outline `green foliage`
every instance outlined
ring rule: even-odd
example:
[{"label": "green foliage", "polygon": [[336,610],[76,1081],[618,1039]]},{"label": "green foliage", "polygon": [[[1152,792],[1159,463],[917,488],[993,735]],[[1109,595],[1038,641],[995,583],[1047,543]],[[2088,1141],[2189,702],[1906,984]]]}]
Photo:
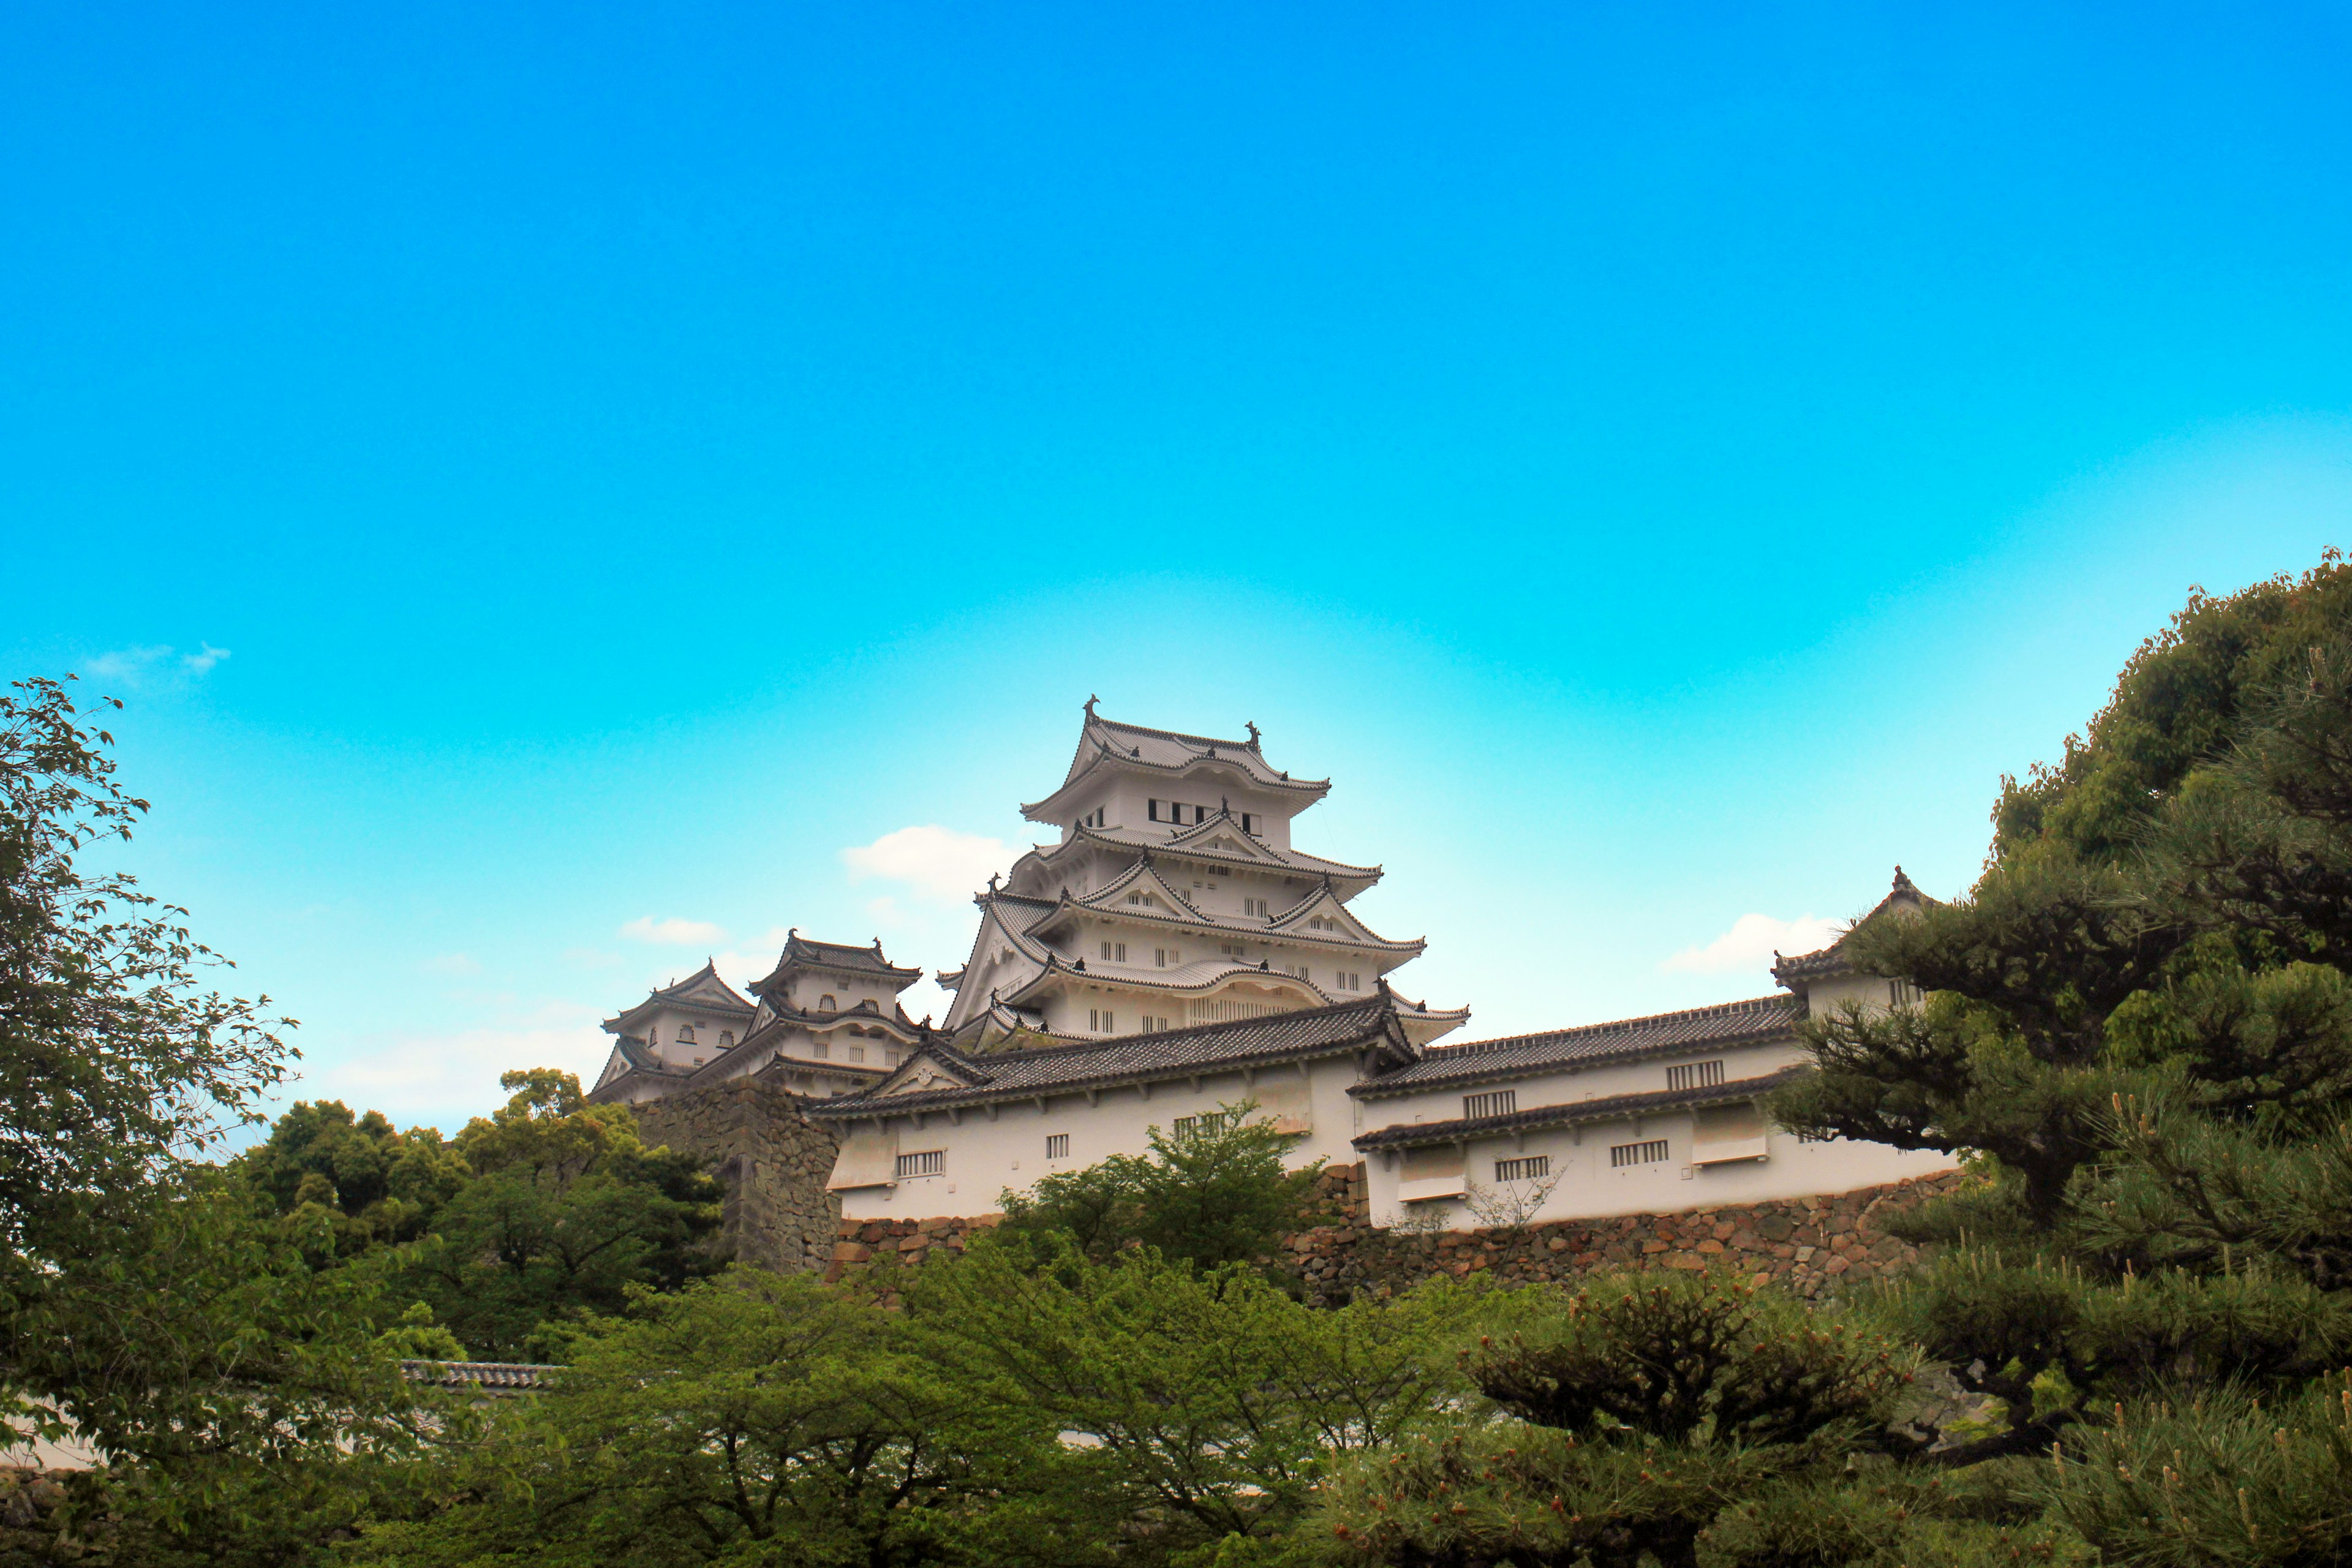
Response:
[{"label": "green foliage", "polygon": [[1208,1549],[1229,1537],[1268,1541],[1299,1517],[1329,1456],[1381,1448],[1464,1388],[1444,1351],[1471,1323],[1477,1295],[1444,1285],[1325,1311],[1302,1306],[1239,1263],[1203,1270],[1141,1247],[1099,1263],[1052,1234],[1042,1237],[982,1236],[961,1259],[926,1265],[908,1285],[907,1312],[941,1370],[1050,1431],[1084,1435],[1066,1460],[1079,1494],[1113,1518],[1153,1521],[1149,1553]]},{"label": "green foliage", "polygon": [[2298,580],[2281,576],[2219,600],[2196,592],[2166,629],[2145,642],[2126,667],[2106,706],[2094,718],[2084,735],[2067,737],[2059,763],[2033,768],[2024,783],[2006,778],[1994,813],[1993,858],[2006,861],[2037,844],[2061,843],[2085,858],[2101,859],[2126,854],[2156,805],[2179,789],[2189,773],[2231,744],[2248,707],[2296,672],[2309,648],[2334,641],[2352,619],[2352,576],[2330,552],[2328,560]]},{"label": "green foliage", "polygon": [[1674,1442],[1759,1447],[1804,1443],[1834,1427],[1852,1435],[1885,1421],[1912,1369],[1905,1349],[1842,1323],[1826,1326],[1790,1298],[1722,1275],[1620,1273],[1570,1292],[1530,1291],[1509,1298],[1517,1321],[1504,1337],[1486,1336],[1465,1359],[1465,1373],[1487,1397],[1523,1420],[1581,1434],[1626,1433]]},{"label": "green foliage", "polygon": [[[737,1268],[663,1297],[639,1292],[630,1319],[601,1319],[581,1328],[558,1394],[513,1405],[457,1478],[459,1502],[433,1521],[372,1531],[361,1556],[389,1563],[671,1564],[912,1564],[1021,1560],[1019,1546],[997,1557],[984,1514],[1016,1515],[1039,1474],[1052,1471],[1055,1434],[950,1378],[909,1348],[904,1323],[811,1280]],[[1046,1527],[1041,1543],[1072,1548]]]},{"label": "green foliage", "polygon": [[1498,1302],[1502,1331],[1484,1335],[1462,1358],[1466,1375],[1486,1398],[1517,1420],[1500,1424],[1474,1411],[1438,1421],[1422,1439],[1345,1467],[1323,1500],[1322,1523],[1360,1560],[1403,1565],[1492,1563],[1633,1564],[1648,1555],[1667,1565],[1693,1563],[1699,1539],[1731,1500],[1781,1478],[1818,1476],[1888,1443],[1888,1425],[1910,1379],[1908,1352],[1863,1330],[1820,1323],[1785,1295],[1711,1275],[1607,1276],[1578,1290],[1528,1289]]},{"label": "green foliage", "polygon": [[2229,1390],[2185,1404],[2140,1400],[2116,1409],[2112,1423],[2072,1436],[2050,1463],[2036,1467],[2032,1495],[2113,1563],[2156,1565],[2334,1563],[2352,1558],[2352,1373],[2315,1383],[2290,1400],[2271,1405]]},{"label": "green foliage", "polygon": [[378,1111],[357,1117],[340,1101],[299,1102],[277,1119],[268,1139],[233,1162],[238,1172],[301,1229],[315,1230],[314,1219],[326,1219],[337,1256],[350,1257],[374,1246],[417,1240],[470,1173],[462,1157],[428,1127],[400,1132]]},{"label": "green foliage", "polygon": [[449,1336],[485,1359],[544,1361],[560,1353],[567,1325],[584,1314],[621,1311],[634,1286],[673,1289],[723,1265],[709,1243],[720,1220],[720,1188],[692,1156],[644,1146],[628,1107],[587,1105],[575,1077],[551,1068],[506,1073],[509,1104],[446,1142],[430,1127],[401,1132],[373,1110],[358,1117],[339,1102],[298,1103],[275,1122],[268,1139],[233,1163],[233,1170],[283,1216],[289,1236],[302,1236],[322,1261],[404,1244],[401,1289],[427,1306]]},{"label": "green foliage", "polygon": [[550,1360],[559,1356],[567,1324],[583,1313],[617,1313],[636,1286],[672,1290],[721,1266],[705,1244],[720,1221],[720,1188],[692,1156],[644,1146],[626,1106],[587,1106],[572,1075],[538,1068],[502,1077],[513,1098],[491,1118],[474,1120],[452,1142],[467,1175],[433,1217],[433,1233],[415,1251],[405,1278],[455,1335],[485,1359]]},{"label": "green foliage", "polygon": [[1136,1244],[1208,1268],[1262,1258],[1272,1251],[1279,1236],[1297,1226],[1300,1210],[1321,1174],[1322,1162],[1286,1172],[1283,1159],[1298,1137],[1277,1131],[1270,1120],[1254,1117],[1254,1102],[1223,1106],[1195,1131],[1179,1138],[1150,1128],[1148,1156],[1118,1155],[1084,1170],[1045,1176],[1026,1194],[1007,1191],[999,1198],[1006,1228],[1014,1233],[1058,1232],[1073,1238],[1087,1256],[1099,1260]]},{"label": "green foliage", "polygon": [[388,1258],[352,1267],[314,1268],[307,1248],[237,1185],[199,1167],[151,1192],[151,1208],[108,1233],[103,1248],[58,1265],[46,1290],[18,1302],[8,1321],[18,1386],[42,1396],[17,1413],[95,1446],[110,1467],[90,1506],[110,1513],[113,1559],[140,1563],[273,1564],[297,1562],[362,1521],[421,1508],[422,1458],[436,1443],[463,1440],[467,1413],[419,1399],[396,1368],[402,1345],[377,1333],[392,1311],[385,1294]]},{"label": "green foliage", "polygon": [[117,785],[107,731],[84,725],[66,685],[30,679],[0,694],[0,1289],[25,1289],[45,1258],[81,1250],[115,1205],[138,1212],[152,1184],[246,1116],[255,1096],[283,1078],[288,1052],[264,1015],[268,998],[247,1002],[201,988],[198,971],[226,962],[192,940],[180,910],[140,891],[129,875],[89,876],[77,866],[77,855],[100,840],[127,841],[148,805]]}]

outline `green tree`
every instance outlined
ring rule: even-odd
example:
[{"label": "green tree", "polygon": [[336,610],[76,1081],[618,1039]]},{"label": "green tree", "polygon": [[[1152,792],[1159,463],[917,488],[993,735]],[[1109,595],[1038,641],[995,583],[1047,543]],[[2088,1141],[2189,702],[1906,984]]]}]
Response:
[{"label": "green tree", "polygon": [[[1702,1534],[1743,1499],[1773,1500],[1775,1520],[1843,1500],[1856,1461],[1906,1446],[1890,1429],[1916,1359],[1905,1347],[1852,1325],[1824,1324],[1793,1298],[1718,1277],[1622,1273],[1572,1291],[1521,1289],[1500,1300],[1500,1322],[1464,1356],[1465,1373],[1489,1404],[1440,1415],[1412,1440],[1344,1466],[1323,1495],[1318,1522],[1348,1560],[1426,1568],[1501,1563],[1631,1568],[1646,1558],[1670,1568],[1697,1563]],[[1746,1520],[1744,1558],[1767,1560],[1788,1531]],[[1932,1488],[1905,1487],[1905,1500],[1930,1514],[1945,1510]]]},{"label": "green tree", "polygon": [[1303,1514],[1330,1456],[1381,1448],[1463,1387],[1447,1352],[1480,1298],[1448,1283],[1325,1311],[1301,1305],[1238,1261],[1203,1269],[1141,1246],[1097,1261],[1060,1233],[1031,1237],[980,1236],[961,1258],[925,1264],[905,1286],[906,1312],[929,1361],[1042,1430],[1078,1435],[1063,1463],[1076,1485],[1063,1495],[1129,1542],[1125,1555],[1139,1561],[1281,1537]]},{"label": "green tree", "polygon": [[106,731],[84,722],[65,683],[31,679],[0,696],[0,1405],[15,1423],[90,1442],[109,1463],[82,1490],[111,1521],[95,1535],[120,1562],[289,1563],[399,1491],[400,1460],[425,1434],[381,1331],[386,1313],[379,1274],[320,1274],[242,1186],[199,1162],[284,1074],[289,1055],[266,1006],[208,990],[202,974],[226,963],[193,940],[182,911],[142,892],[127,874],[85,870],[82,858],[127,841],[147,805],[118,785]]},{"label": "green tree", "polygon": [[[905,1568],[958,1563],[1080,1560],[1091,1548],[1060,1531],[1055,1519],[1024,1513],[1024,1500],[1055,1461],[1055,1432],[942,1372],[908,1344],[904,1321],[810,1279],[738,1268],[669,1294],[636,1293],[628,1319],[594,1319],[575,1332],[572,1363],[554,1395],[502,1409],[491,1437],[453,1477],[457,1504],[429,1522],[383,1527],[367,1536],[361,1556],[401,1564],[774,1564]],[[1000,1527],[1006,1510],[1024,1517],[1020,1530]]]},{"label": "green tree", "polygon": [[[2111,700],[2055,765],[2004,784],[1986,871],[1965,900],[1855,931],[1851,949],[1866,970],[1912,979],[1931,994],[1917,1012],[1818,1017],[1806,1026],[1818,1073],[1783,1095],[1778,1114],[1796,1128],[1970,1153],[1983,1181],[1911,1223],[1914,1237],[1946,1244],[1927,1271],[1882,1303],[1888,1322],[1948,1363],[1963,1386],[1996,1399],[1990,1433],[1940,1453],[1949,1462],[2009,1453],[2040,1455],[2029,1495],[2112,1560],[2150,1563],[2337,1561],[2341,1549],[2340,1430],[2322,1419],[2342,1388],[2315,1381],[2352,1362],[2352,572],[2332,556],[2314,572],[2220,600],[2198,596],[2125,669]],[[2247,1468],[2265,1422],[2272,1447]]]},{"label": "green tree", "polygon": [[232,1167],[307,1234],[320,1234],[309,1221],[323,1217],[338,1255],[348,1257],[380,1245],[418,1240],[469,1175],[467,1163],[432,1127],[399,1131],[378,1111],[355,1115],[340,1101],[299,1102],[277,1118],[267,1140],[237,1157]]},{"label": "green tree", "polygon": [[1147,1155],[1119,1155],[1079,1171],[1046,1175],[1026,1194],[1008,1191],[999,1197],[1006,1228],[1016,1234],[1056,1232],[1071,1237],[1087,1257],[1099,1260],[1132,1245],[1151,1246],[1166,1257],[1209,1268],[1265,1258],[1282,1234],[1299,1226],[1301,1210],[1322,1173],[1323,1162],[1286,1171],[1284,1158],[1299,1138],[1278,1131],[1272,1120],[1255,1116],[1254,1102],[1225,1105],[1178,1136],[1149,1128]]},{"label": "green tree", "polygon": [[0,1289],[25,1289],[50,1258],[80,1250],[113,1205],[138,1211],[152,1184],[249,1117],[256,1096],[282,1079],[290,1053],[266,1016],[268,998],[247,1001],[204,988],[200,972],[226,963],[192,939],[182,910],[142,892],[129,874],[84,872],[78,858],[102,841],[127,842],[148,804],[118,785],[108,731],[85,724],[65,683],[28,679],[0,696]]},{"label": "green tree", "polygon": [[[443,1323],[478,1355],[491,1359],[550,1359],[559,1352],[566,1323],[585,1313],[618,1313],[636,1286],[672,1290],[722,1266],[707,1243],[720,1221],[720,1189],[691,1156],[644,1146],[626,1106],[586,1104],[576,1078],[550,1068],[504,1074],[511,1099],[491,1117],[475,1119],[450,1144],[466,1174],[434,1215],[431,1234],[415,1249],[407,1278]],[[425,1164],[425,1174],[438,1181],[440,1166]]]}]

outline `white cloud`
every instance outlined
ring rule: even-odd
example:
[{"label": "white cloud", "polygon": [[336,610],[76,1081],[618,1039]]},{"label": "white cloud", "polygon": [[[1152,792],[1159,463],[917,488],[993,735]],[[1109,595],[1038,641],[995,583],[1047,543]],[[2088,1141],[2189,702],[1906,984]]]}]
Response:
[{"label": "white cloud", "polygon": [[961,904],[982,888],[991,874],[1007,870],[1015,854],[1015,847],[992,837],[958,832],[934,825],[907,826],[886,834],[867,846],[846,847],[839,852],[854,880],[874,878],[905,884],[919,898],[938,903]]},{"label": "white cloud", "polygon": [[468,976],[481,973],[482,968],[480,963],[470,955],[463,952],[451,952],[434,955],[425,960],[422,966],[427,973],[449,975]]},{"label": "white cloud", "polygon": [[1809,914],[1794,920],[1780,920],[1759,912],[1738,916],[1728,931],[1707,942],[1685,949],[1662,963],[1663,970],[1696,973],[1721,973],[1765,966],[1775,952],[1794,955],[1816,951],[1835,942],[1843,931],[1840,922]]},{"label": "white cloud", "polygon": [[83,664],[79,674],[134,689],[173,685],[184,679],[206,676],[216,664],[231,657],[230,651],[201,641],[198,652],[176,655],[176,650],[172,645],[136,645],[100,653]]},{"label": "white cloud", "polygon": [[506,1101],[498,1079],[504,1071],[548,1066],[574,1073],[585,1086],[593,1083],[609,1054],[612,1040],[599,1029],[594,1011],[569,1004],[549,1004],[516,1020],[512,1026],[488,1026],[441,1034],[397,1034],[367,1041],[352,1053],[320,1064],[290,1089],[289,1098],[342,1100],[355,1110],[380,1110],[398,1122],[429,1121],[451,1134],[472,1116],[487,1114]]},{"label": "white cloud", "polygon": [[651,944],[684,946],[710,946],[728,940],[723,928],[709,922],[673,918],[657,921],[647,915],[627,922],[619,928],[618,934],[625,938]]}]

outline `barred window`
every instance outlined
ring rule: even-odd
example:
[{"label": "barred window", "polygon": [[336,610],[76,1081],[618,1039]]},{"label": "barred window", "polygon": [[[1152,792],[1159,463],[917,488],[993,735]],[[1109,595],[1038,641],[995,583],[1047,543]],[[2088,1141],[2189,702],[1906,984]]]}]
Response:
[{"label": "barred window", "polygon": [[1477,1119],[1516,1112],[1516,1090],[1506,1089],[1467,1095],[1463,1098],[1464,1116],[1469,1119]]},{"label": "barred window", "polygon": [[1725,1081],[1725,1064],[1721,1059],[1670,1067],[1667,1070],[1667,1087],[1670,1091],[1719,1085]]},{"label": "barred window", "polygon": [[1089,1028],[1095,1032],[1108,1034],[1115,1031],[1115,1011],[1108,1009],[1089,1009]]},{"label": "barred window", "polygon": [[1499,1160],[1495,1163],[1495,1180],[1505,1183],[1542,1178],[1549,1175],[1549,1159],[1548,1154]]},{"label": "barred window", "polygon": [[938,1175],[943,1173],[944,1152],[937,1150],[912,1153],[900,1153],[896,1160],[896,1175],[900,1178]]},{"label": "barred window", "polygon": [[1614,1168],[1664,1162],[1669,1156],[1669,1142],[1662,1139],[1612,1146],[1610,1151],[1611,1165]]},{"label": "barred window", "polygon": [[1236,1113],[1213,1112],[1191,1117],[1178,1117],[1173,1120],[1172,1134],[1175,1142],[1185,1142],[1197,1139],[1214,1136],[1234,1123],[1238,1119]]},{"label": "barred window", "polygon": [[1069,1154],[1070,1135],[1064,1133],[1048,1135],[1045,1141],[1045,1158],[1050,1161],[1066,1159]]}]

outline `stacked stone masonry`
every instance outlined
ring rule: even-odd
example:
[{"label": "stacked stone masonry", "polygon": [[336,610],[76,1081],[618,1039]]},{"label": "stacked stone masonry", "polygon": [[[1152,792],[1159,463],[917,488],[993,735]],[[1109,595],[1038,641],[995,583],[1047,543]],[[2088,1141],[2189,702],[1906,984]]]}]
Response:
[{"label": "stacked stone masonry", "polygon": [[[1279,1247],[1304,1281],[1310,1299],[1335,1305],[1360,1292],[1381,1296],[1442,1274],[1459,1278],[1484,1271],[1507,1282],[1567,1281],[1587,1273],[1621,1268],[1731,1268],[1747,1277],[1775,1281],[1806,1298],[1899,1271],[1918,1261],[1919,1250],[1884,1228],[1892,1216],[1954,1190],[1964,1178],[1952,1173],[1831,1195],[1657,1215],[1559,1222],[1467,1232],[1425,1232],[1373,1228],[1364,1222],[1363,1166],[1328,1171],[1307,1212],[1322,1222],[1283,1238]],[[832,1280],[886,1258],[905,1265],[963,1249],[971,1232],[998,1224],[999,1215],[965,1218],[842,1221],[825,1276]]]},{"label": "stacked stone masonry", "polygon": [[803,1116],[799,1099],[762,1076],[731,1080],[635,1107],[643,1141],[697,1156],[726,1188],[719,1242],[739,1260],[779,1272],[813,1272],[826,1269],[833,1258],[841,1216],[838,1196],[825,1190],[838,1153],[838,1139],[831,1130]]}]

